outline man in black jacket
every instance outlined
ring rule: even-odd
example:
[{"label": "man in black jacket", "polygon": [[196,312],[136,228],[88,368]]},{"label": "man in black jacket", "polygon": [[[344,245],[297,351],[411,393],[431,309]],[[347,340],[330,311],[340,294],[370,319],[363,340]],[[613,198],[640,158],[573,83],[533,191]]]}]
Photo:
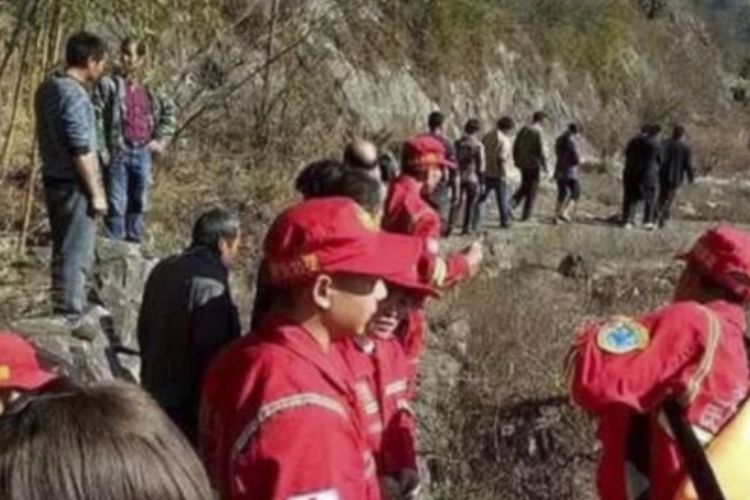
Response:
[{"label": "man in black jacket", "polygon": [[656,228],[658,205],[659,189],[660,191],[659,180],[660,172],[663,161],[663,155],[662,144],[659,136],[662,128],[658,125],[652,125],[649,130],[646,143],[645,144],[643,161],[644,169],[641,179],[641,188],[644,198],[644,205],[643,228],[648,230],[652,230]]},{"label": "man in black jacket", "polygon": [[664,227],[671,216],[671,208],[679,188],[686,178],[691,185],[694,181],[694,170],[692,162],[692,150],[685,140],[685,128],[679,125],[674,128],[671,139],[667,140],[664,145],[664,158],[660,173],[660,190],[658,206],[658,217],[660,227]]},{"label": "man in black jacket", "polygon": [[625,169],[623,175],[623,185],[624,189],[622,221],[626,229],[633,226],[638,205],[644,201],[643,228],[653,230],[655,226],[659,188],[659,174],[662,161],[662,149],[658,137],[662,128],[658,125],[648,125],[643,127],[642,132],[628,143],[625,153]]},{"label": "man in black jacket", "polygon": [[145,289],[138,322],[138,338],[141,355],[141,383],[192,443],[196,443],[201,379],[208,364],[221,348],[240,335],[237,310],[231,296],[228,280],[229,274],[228,267],[238,253],[240,241],[240,225],[237,217],[218,207],[202,214],[194,225],[191,246],[181,254],[169,257],[159,263],[150,274]]}]

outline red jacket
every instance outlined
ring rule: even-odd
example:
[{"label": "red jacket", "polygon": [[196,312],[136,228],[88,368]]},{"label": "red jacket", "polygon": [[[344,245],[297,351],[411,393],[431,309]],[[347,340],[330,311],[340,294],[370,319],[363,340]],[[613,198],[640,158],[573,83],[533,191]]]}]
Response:
[{"label": "red jacket", "polygon": [[249,500],[327,499],[380,500],[374,460],[357,414],[357,402],[340,356],[333,348],[326,354],[306,330],[277,318],[269,318],[257,332],[232,344],[211,364],[203,385],[200,429],[201,451],[211,477],[224,499]]},{"label": "red jacket", "polygon": [[410,366],[397,339],[385,339],[373,337],[364,338],[338,343],[338,347],[352,375],[352,381],[359,404],[360,415],[368,434],[368,442],[375,455],[380,476],[399,477],[399,472],[405,469],[417,470],[415,443],[415,418],[411,405],[413,395],[410,383]]},{"label": "red jacket", "polygon": [[[390,184],[382,226],[384,230],[397,233],[426,238],[437,242],[440,237],[441,231],[439,214],[423,199],[418,181],[408,175],[402,175]],[[467,277],[469,273],[468,262],[463,255],[456,253],[448,256],[445,260],[436,257],[432,259],[428,273],[432,278],[432,285],[438,289],[449,289]],[[408,325],[404,330],[404,334],[398,337],[403,340],[408,359],[412,362],[416,362],[424,349],[424,319],[422,310],[417,310],[409,316]]]},{"label": "red jacket", "polygon": [[[703,443],[708,443],[732,417],[748,394],[750,376],[744,343],[745,317],[742,308],[723,302],[716,302],[704,306],[689,301],[670,305],[635,320],[618,318],[604,324],[590,325],[583,331],[573,351],[572,394],[574,401],[596,417],[599,425],[598,434],[604,448],[598,472],[598,490],[603,500],[624,500],[634,498],[632,485],[650,478],[650,499],[672,499],[685,474],[682,459],[676,444],[671,438],[661,405],[667,398],[678,398],[685,409],[685,417]],[[651,445],[644,450],[643,438],[636,442],[635,417],[646,414],[642,433]],[[637,478],[638,461],[631,458],[639,452],[650,456],[650,467]]]}]

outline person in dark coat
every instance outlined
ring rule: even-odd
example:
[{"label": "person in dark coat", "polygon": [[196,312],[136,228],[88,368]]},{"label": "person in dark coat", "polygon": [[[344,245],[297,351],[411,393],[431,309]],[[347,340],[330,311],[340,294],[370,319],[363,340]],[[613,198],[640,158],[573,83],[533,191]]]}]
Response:
[{"label": "person in dark coat", "polygon": [[641,189],[644,199],[644,208],[643,225],[644,229],[651,230],[656,229],[658,207],[659,187],[659,179],[663,158],[662,144],[659,136],[662,128],[658,125],[653,125],[650,129],[645,143],[643,160],[644,170],[641,179]]},{"label": "person in dark coat", "polygon": [[623,185],[624,189],[622,222],[625,228],[629,228],[634,225],[637,208],[642,201],[644,205],[643,225],[647,229],[655,229],[659,184],[659,173],[662,160],[662,150],[658,138],[662,128],[657,125],[648,125],[643,127],[642,132],[628,143],[625,153],[625,168],[623,174]]},{"label": "person in dark coat", "polygon": [[576,123],[571,123],[565,132],[555,142],[556,162],[554,176],[556,180],[558,189],[558,195],[556,215],[556,221],[571,222],[571,214],[580,197],[581,191],[579,177],[579,173],[581,160],[576,139],[580,132],[580,128]]},{"label": "person in dark coat", "polygon": [[467,121],[464,128],[464,133],[460,139],[455,142],[455,148],[461,185],[461,193],[460,197],[464,210],[464,217],[462,229],[462,235],[474,234],[479,229],[480,217],[480,201],[482,193],[486,163],[485,149],[480,137],[481,127],[478,119],[472,118]]},{"label": "person in dark coat", "polygon": [[[430,196],[429,203],[439,211],[441,222],[441,232],[443,237],[450,236],[460,207],[460,178],[456,168],[445,166],[443,170],[443,176],[439,184]],[[434,111],[428,115],[428,130],[427,135],[436,139],[444,146],[448,163],[454,165],[456,157],[453,141],[446,136],[445,125],[446,117],[441,111]]]},{"label": "person in dark coat", "polygon": [[228,267],[237,255],[240,243],[240,223],[236,216],[221,208],[216,208],[202,214],[194,225],[191,246],[181,254],[165,258],[153,269],[146,283],[138,321],[138,336],[141,358],[141,383],[192,443],[197,443],[197,433],[201,380],[210,361],[227,344],[240,336],[238,314],[230,292]]},{"label": "person in dark coat", "polygon": [[681,126],[676,126],[673,131],[671,139],[667,140],[664,145],[664,159],[660,173],[660,190],[658,208],[659,227],[664,227],[671,216],[671,208],[678,190],[686,178],[691,185],[694,181],[694,169],[692,161],[692,150],[685,140],[685,128]]},{"label": "person in dark coat", "polygon": [[637,206],[641,198],[639,187],[639,182],[641,166],[641,162],[640,158],[648,130],[648,126],[644,126],[639,134],[632,138],[628,143],[625,150],[625,165],[623,173],[623,192],[622,223],[625,228],[632,227],[634,223]]},{"label": "person in dark coat", "polygon": [[511,202],[512,207],[515,208],[523,203],[521,221],[528,221],[532,217],[542,173],[546,174],[548,170],[543,132],[543,127],[547,119],[547,115],[540,111],[533,114],[531,125],[524,126],[517,135],[513,147],[513,155],[514,163],[521,173],[521,184],[513,196]]}]

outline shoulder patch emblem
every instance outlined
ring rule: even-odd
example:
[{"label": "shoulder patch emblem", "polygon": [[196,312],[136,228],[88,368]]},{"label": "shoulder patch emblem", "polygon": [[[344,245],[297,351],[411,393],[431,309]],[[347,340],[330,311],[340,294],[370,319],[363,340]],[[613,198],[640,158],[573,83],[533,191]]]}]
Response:
[{"label": "shoulder patch emblem", "polygon": [[650,335],[648,329],[634,319],[621,317],[614,319],[602,327],[597,334],[597,344],[601,350],[614,354],[624,354],[639,350],[643,350],[648,346],[650,339]]}]

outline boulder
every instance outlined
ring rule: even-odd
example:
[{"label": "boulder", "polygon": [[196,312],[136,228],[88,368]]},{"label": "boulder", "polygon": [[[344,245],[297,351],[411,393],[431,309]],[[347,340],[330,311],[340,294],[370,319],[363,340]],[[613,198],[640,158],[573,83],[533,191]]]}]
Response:
[{"label": "boulder", "polygon": [[102,238],[98,241],[93,276],[93,293],[95,301],[104,305],[111,312],[114,339],[117,344],[130,349],[137,350],[137,323],[141,300],[146,281],[157,260],[144,257],[140,246],[132,243],[114,241]]}]

